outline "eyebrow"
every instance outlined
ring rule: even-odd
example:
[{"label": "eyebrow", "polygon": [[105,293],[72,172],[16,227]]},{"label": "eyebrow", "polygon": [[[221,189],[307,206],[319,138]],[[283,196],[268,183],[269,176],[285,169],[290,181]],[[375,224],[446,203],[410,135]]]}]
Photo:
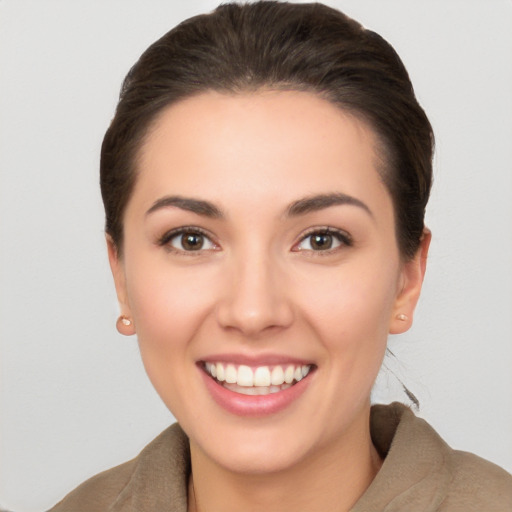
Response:
[{"label": "eyebrow", "polygon": [[292,217],[298,216],[317,211],[333,206],[342,205],[349,205],[358,207],[362,209],[366,212],[373,218],[373,214],[369,207],[362,201],[352,196],[341,193],[332,193],[330,194],[322,194],[311,196],[295,201],[287,208],[286,215]]},{"label": "eyebrow", "polygon": [[[294,217],[321,210],[332,206],[345,205],[355,206],[361,208],[373,218],[373,214],[370,209],[365,203],[358,199],[343,193],[332,193],[330,194],[322,194],[306,197],[293,202],[286,210],[285,215],[289,217]],[[148,215],[158,210],[172,207],[176,207],[203,216],[211,218],[221,219],[225,217],[222,210],[209,201],[179,196],[165,196],[156,200],[146,213]]]},{"label": "eyebrow", "polygon": [[212,218],[223,218],[224,216],[221,210],[212,203],[208,201],[191,198],[187,198],[180,196],[166,196],[156,200],[146,213],[148,215],[158,210],[170,207],[175,207],[198,214],[199,215]]}]

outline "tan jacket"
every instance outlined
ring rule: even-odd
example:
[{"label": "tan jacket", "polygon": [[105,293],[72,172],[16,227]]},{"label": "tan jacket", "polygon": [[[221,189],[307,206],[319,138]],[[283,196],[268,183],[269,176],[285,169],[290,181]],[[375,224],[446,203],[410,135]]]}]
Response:
[{"label": "tan jacket", "polygon": [[[380,454],[385,460],[377,476],[353,508],[353,512],[512,512],[512,476],[497,466],[469,453],[452,450],[424,420],[417,418],[404,404],[374,405],[371,412],[371,432],[373,441]],[[153,441],[133,460],[95,476],[81,485],[53,508],[52,512],[187,512],[187,483],[190,467],[188,440],[177,423],[167,429]]]}]

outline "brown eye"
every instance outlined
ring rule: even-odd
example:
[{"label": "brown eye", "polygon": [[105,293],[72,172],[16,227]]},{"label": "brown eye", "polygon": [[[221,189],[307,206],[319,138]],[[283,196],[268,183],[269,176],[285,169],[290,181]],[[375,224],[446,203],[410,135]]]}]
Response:
[{"label": "brown eye", "polygon": [[307,235],[295,246],[294,250],[299,251],[310,251],[319,252],[333,250],[345,246],[352,246],[352,240],[350,236],[344,232],[330,228],[327,230],[322,230],[311,232]]},{"label": "brown eye", "polygon": [[310,241],[311,248],[314,250],[327,250],[332,248],[333,244],[333,236],[329,234],[315,234],[311,236]]},{"label": "brown eye", "polygon": [[213,250],[217,248],[216,244],[205,234],[204,234],[197,228],[179,228],[181,229],[171,231],[163,236],[159,241],[159,245],[167,247],[178,252],[197,252],[205,250]]},{"label": "brown eye", "polygon": [[202,249],[204,244],[204,235],[197,233],[186,233],[181,235],[180,240],[182,250],[190,251],[194,251]]}]

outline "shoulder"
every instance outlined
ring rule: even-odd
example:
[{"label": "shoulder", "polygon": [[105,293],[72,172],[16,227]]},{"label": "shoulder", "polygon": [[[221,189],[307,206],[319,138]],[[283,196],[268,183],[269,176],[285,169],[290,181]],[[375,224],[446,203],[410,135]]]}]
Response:
[{"label": "shoulder", "polygon": [[380,405],[372,407],[371,420],[371,433],[374,444],[384,461],[381,469],[370,486],[353,509],[353,512],[379,512],[383,511],[406,512],[417,510],[424,512],[502,512],[512,510],[512,476],[499,467],[475,455],[451,449],[426,421],[415,416],[413,412],[402,404],[395,403],[388,405]]},{"label": "shoulder", "polygon": [[463,511],[484,510],[488,512],[512,510],[512,475],[496,465],[473,454],[461,451],[451,450],[449,464],[452,477],[448,492],[440,510],[444,511],[459,510]]},{"label": "shoulder", "polygon": [[134,469],[137,464],[137,459],[133,460],[98,474],[87,480],[70,493],[48,512],[61,512],[74,511],[78,512],[100,510],[107,510],[114,503],[124,487],[128,484]]},{"label": "shoulder", "polygon": [[180,505],[186,501],[186,485],[190,466],[188,440],[178,424],[174,424],[163,432],[143,449],[139,455],[130,461],[98,474],[87,480],[70,493],[48,512],[76,512],[115,511],[158,510],[164,502],[168,508],[170,502],[176,504],[175,510],[181,510]]}]

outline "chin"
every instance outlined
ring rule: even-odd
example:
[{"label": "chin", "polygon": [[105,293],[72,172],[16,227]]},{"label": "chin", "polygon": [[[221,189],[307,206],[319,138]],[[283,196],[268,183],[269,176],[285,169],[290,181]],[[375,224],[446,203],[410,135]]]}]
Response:
[{"label": "chin", "polygon": [[230,446],[229,450],[221,449],[214,447],[207,454],[217,465],[222,467],[226,470],[237,474],[256,475],[270,474],[288,470],[300,463],[306,456],[302,448],[294,443],[283,445],[283,443],[262,443],[241,441],[239,442],[230,442]]}]

